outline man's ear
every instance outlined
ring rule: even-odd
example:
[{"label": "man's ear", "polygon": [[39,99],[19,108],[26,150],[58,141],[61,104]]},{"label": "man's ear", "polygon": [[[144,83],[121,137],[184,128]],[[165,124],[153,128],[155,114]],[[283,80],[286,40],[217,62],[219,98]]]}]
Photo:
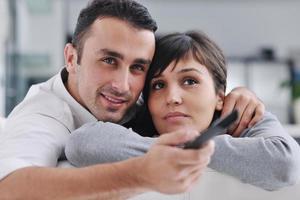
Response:
[{"label": "man's ear", "polygon": [[70,75],[71,74],[76,73],[77,65],[77,60],[78,58],[77,51],[71,43],[67,43],[64,49],[64,55],[66,68]]},{"label": "man's ear", "polygon": [[219,91],[217,94],[217,95],[216,110],[219,111],[221,111],[223,108],[225,95],[223,91]]}]

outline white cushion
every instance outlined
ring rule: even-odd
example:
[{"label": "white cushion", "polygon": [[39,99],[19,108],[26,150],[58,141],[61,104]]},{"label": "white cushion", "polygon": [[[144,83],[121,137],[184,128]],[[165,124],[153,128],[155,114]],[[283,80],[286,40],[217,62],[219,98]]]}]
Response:
[{"label": "white cushion", "polygon": [[287,187],[277,191],[266,191],[248,184],[241,183],[240,181],[234,178],[217,172],[208,168],[197,185],[195,185],[191,191],[183,194],[177,195],[166,195],[154,192],[146,193],[132,198],[132,200],[157,200],[155,199],[164,200],[180,200],[184,199],[189,200],[228,200],[265,200],[269,199],[276,200],[298,200],[300,196],[300,184],[294,185],[296,186]]}]

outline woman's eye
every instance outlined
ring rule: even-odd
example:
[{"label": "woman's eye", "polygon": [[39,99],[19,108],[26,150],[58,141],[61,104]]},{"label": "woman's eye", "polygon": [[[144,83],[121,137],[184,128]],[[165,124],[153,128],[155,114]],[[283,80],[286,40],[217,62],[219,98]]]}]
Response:
[{"label": "woman's eye", "polygon": [[104,58],[103,61],[104,62],[108,64],[112,65],[116,64],[116,62],[115,58]]},{"label": "woman's eye", "polygon": [[164,83],[160,82],[157,82],[152,84],[152,89],[154,90],[158,90],[163,88],[164,87]]},{"label": "woman's eye", "polygon": [[186,85],[193,85],[198,84],[198,81],[197,81],[193,79],[192,79],[188,78],[190,79],[185,79],[183,84]]}]

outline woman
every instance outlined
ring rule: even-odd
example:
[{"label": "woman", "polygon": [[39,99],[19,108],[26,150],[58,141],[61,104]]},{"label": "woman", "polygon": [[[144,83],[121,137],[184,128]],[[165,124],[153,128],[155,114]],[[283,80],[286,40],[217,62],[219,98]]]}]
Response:
[{"label": "woman", "polygon": [[[170,34],[157,39],[155,55],[147,76],[144,90],[143,90],[145,105],[143,112],[138,115],[140,122],[131,125],[136,132],[144,133],[148,132],[147,136],[153,136],[170,132],[187,127],[195,129],[200,132],[206,129],[218,115],[222,109],[226,85],[226,69],[224,55],[217,45],[202,33],[193,31],[191,32]],[[209,167],[216,170],[236,177],[245,182],[270,190],[293,184],[298,180],[300,169],[300,149],[298,145],[284,130],[276,118],[267,112],[263,119],[253,127],[247,129],[237,138],[227,134],[215,137],[216,148]],[[66,146],[66,155],[69,161],[77,166],[82,166],[99,163],[117,161],[144,154],[155,141],[154,137],[142,137],[131,130],[116,125],[109,131],[102,126],[110,127],[109,123],[98,122],[84,126],[73,133],[69,142]],[[99,130],[100,123],[104,130]]]},{"label": "woman", "polygon": [[[157,40],[156,46],[156,52],[151,67],[150,67],[143,92],[145,101],[148,106],[145,109],[142,119],[136,124],[139,133],[144,133],[143,127],[148,126],[146,131],[151,134],[156,133],[161,134],[173,131],[184,126],[193,127],[200,132],[207,128],[212,121],[214,114],[218,114],[222,109],[226,86],[226,79],[227,73],[225,65],[225,59],[220,49],[208,38],[203,34],[195,32],[189,32],[185,34],[171,34]],[[153,121],[155,126],[151,123],[143,123]],[[145,120],[145,117],[150,118]]]}]

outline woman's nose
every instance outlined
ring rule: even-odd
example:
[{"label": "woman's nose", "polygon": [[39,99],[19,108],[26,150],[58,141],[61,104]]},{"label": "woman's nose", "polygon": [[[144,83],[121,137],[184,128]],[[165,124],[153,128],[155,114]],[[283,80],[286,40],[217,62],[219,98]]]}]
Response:
[{"label": "woman's nose", "polygon": [[168,90],[167,99],[167,105],[180,105],[182,102],[182,96],[180,90],[175,87],[173,87]]}]

